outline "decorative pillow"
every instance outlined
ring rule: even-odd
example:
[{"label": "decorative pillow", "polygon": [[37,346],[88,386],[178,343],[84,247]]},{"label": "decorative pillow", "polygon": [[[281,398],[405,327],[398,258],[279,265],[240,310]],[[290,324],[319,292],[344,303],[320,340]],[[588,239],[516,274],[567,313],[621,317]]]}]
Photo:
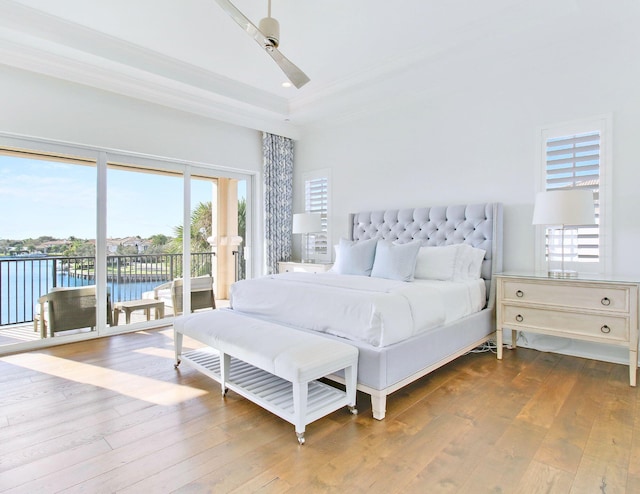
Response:
[{"label": "decorative pillow", "polygon": [[375,239],[356,241],[351,241],[341,238],[339,244],[335,246],[336,255],[336,259],[334,264],[330,271],[335,273],[366,276],[370,276],[373,265],[376,250],[377,240]]},{"label": "decorative pillow", "polygon": [[402,244],[395,244],[389,241],[379,240],[377,244],[371,275],[373,277],[404,281],[413,281],[417,256],[421,246],[419,241]]},{"label": "decorative pillow", "polygon": [[481,278],[482,264],[485,257],[486,251],[482,249],[472,247],[465,244],[468,248],[467,249],[467,256],[468,264],[467,275],[466,279],[473,280]]},{"label": "decorative pillow", "polygon": [[479,279],[481,275],[482,262],[485,255],[485,250],[475,248],[467,244],[454,244],[451,245],[435,247],[422,247],[418,253],[415,272],[415,278],[422,279],[428,279],[450,281],[462,281],[475,279]]},{"label": "decorative pillow", "polygon": [[418,252],[414,276],[417,279],[445,280],[452,280],[455,272],[458,248],[454,245],[445,246],[421,247]]}]

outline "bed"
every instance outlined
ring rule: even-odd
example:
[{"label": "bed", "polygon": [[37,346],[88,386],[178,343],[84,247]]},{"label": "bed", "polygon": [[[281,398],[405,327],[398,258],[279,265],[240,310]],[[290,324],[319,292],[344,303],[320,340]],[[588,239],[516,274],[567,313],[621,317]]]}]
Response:
[{"label": "bed", "polygon": [[[387,396],[487,341],[495,329],[494,303],[495,289],[493,274],[502,270],[502,205],[498,203],[477,204],[363,212],[350,215],[349,239],[341,239],[332,273],[287,273],[236,282],[231,289],[231,309],[247,315],[343,341],[347,340],[359,349],[358,370],[358,389],[371,396],[373,416],[380,421],[385,417]],[[453,250],[460,259],[462,248],[472,248],[476,257],[481,250],[477,277],[446,279]],[[401,261],[378,263],[378,257],[383,251],[380,245],[395,255],[401,250],[417,249],[417,261],[413,260],[415,271],[403,279],[406,269]],[[351,252],[376,242],[372,273],[360,272],[362,266],[357,265],[367,254],[350,258]],[[422,252],[428,253],[434,280],[418,278],[418,266],[425,266]],[[342,375],[331,375],[331,379],[343,383]],[[455,297],[467,299],[465,303],[457,303]],[[390,280],[389,269],[395,269]],[[439,308],[439,314],[430,313]],[[339,249],[343,244],[351,247]]]}]

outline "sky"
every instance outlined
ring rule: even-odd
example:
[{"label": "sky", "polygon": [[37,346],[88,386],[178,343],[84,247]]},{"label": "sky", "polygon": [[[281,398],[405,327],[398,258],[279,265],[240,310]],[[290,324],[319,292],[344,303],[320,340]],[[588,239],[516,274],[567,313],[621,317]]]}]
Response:
[{"label": "sky", "polygon": [[[75,237],[85,239],[95,239],[96,211],[96,167],[4,156],[0,156],[0,238],[16,240],[44,236],[59,238]],[[182,179],[178,177],[109,169],[107,173],[107,237],[118,238],[138,235],[144,238],[157,234],[174,236],[174,228],[182,223]],[[211,183],[203,180],[192,180],[192,209],[200,202],[211,201]],[[239,195],[245,196],[244,187],[239,185]]]}]

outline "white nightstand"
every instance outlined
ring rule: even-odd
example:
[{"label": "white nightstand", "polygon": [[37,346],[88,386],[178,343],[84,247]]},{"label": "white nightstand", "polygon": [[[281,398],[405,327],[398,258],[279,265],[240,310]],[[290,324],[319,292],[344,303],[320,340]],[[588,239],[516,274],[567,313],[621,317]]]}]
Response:
[{"label": "white nightstand", "polygon": [[502,273],[497,276],[497,358],[502,359],[503,329],[512,330],[512,346],[516,348],[516,331],[523,331],[609,344],[629,348],[629,363],[630,385],[635,386],[638,361],[638,282],[613,277],[585,276],[577,279],[555,279],[543,274]]},{"label": "white nightstand", "polygon": [[293,272],[300,272],[319,273],[328,271],[331,268],[332,264],[328,263],[313,263],[291,262],[278,262],[278,273]]}]

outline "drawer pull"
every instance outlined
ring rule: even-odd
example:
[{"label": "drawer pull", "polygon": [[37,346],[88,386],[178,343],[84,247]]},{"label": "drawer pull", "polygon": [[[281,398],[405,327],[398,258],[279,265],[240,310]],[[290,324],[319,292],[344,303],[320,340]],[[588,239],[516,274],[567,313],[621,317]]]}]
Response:
[{"label": "drawer pull", "polygon": [[609,306],[611,304],[611,300],[607,297],[605,297],[601,299],[601,304],[604,306]]},{"label": "drawer pull", "polygon": [[524,295],[523,291],[519,290],[516,291],[516,295],[518,298],[522,298]]},{"label": "drawer pull", "polygon": [[607,334],[611,332],[611,328],[607,325],[603,325],[600,329],[602,333]]},{"label": "drawer pull", "polygon": [[524,318],[523,317],[522,315],[518,314],[517,316],[516,314],[515,320],[518,322],[522,322]]}]

